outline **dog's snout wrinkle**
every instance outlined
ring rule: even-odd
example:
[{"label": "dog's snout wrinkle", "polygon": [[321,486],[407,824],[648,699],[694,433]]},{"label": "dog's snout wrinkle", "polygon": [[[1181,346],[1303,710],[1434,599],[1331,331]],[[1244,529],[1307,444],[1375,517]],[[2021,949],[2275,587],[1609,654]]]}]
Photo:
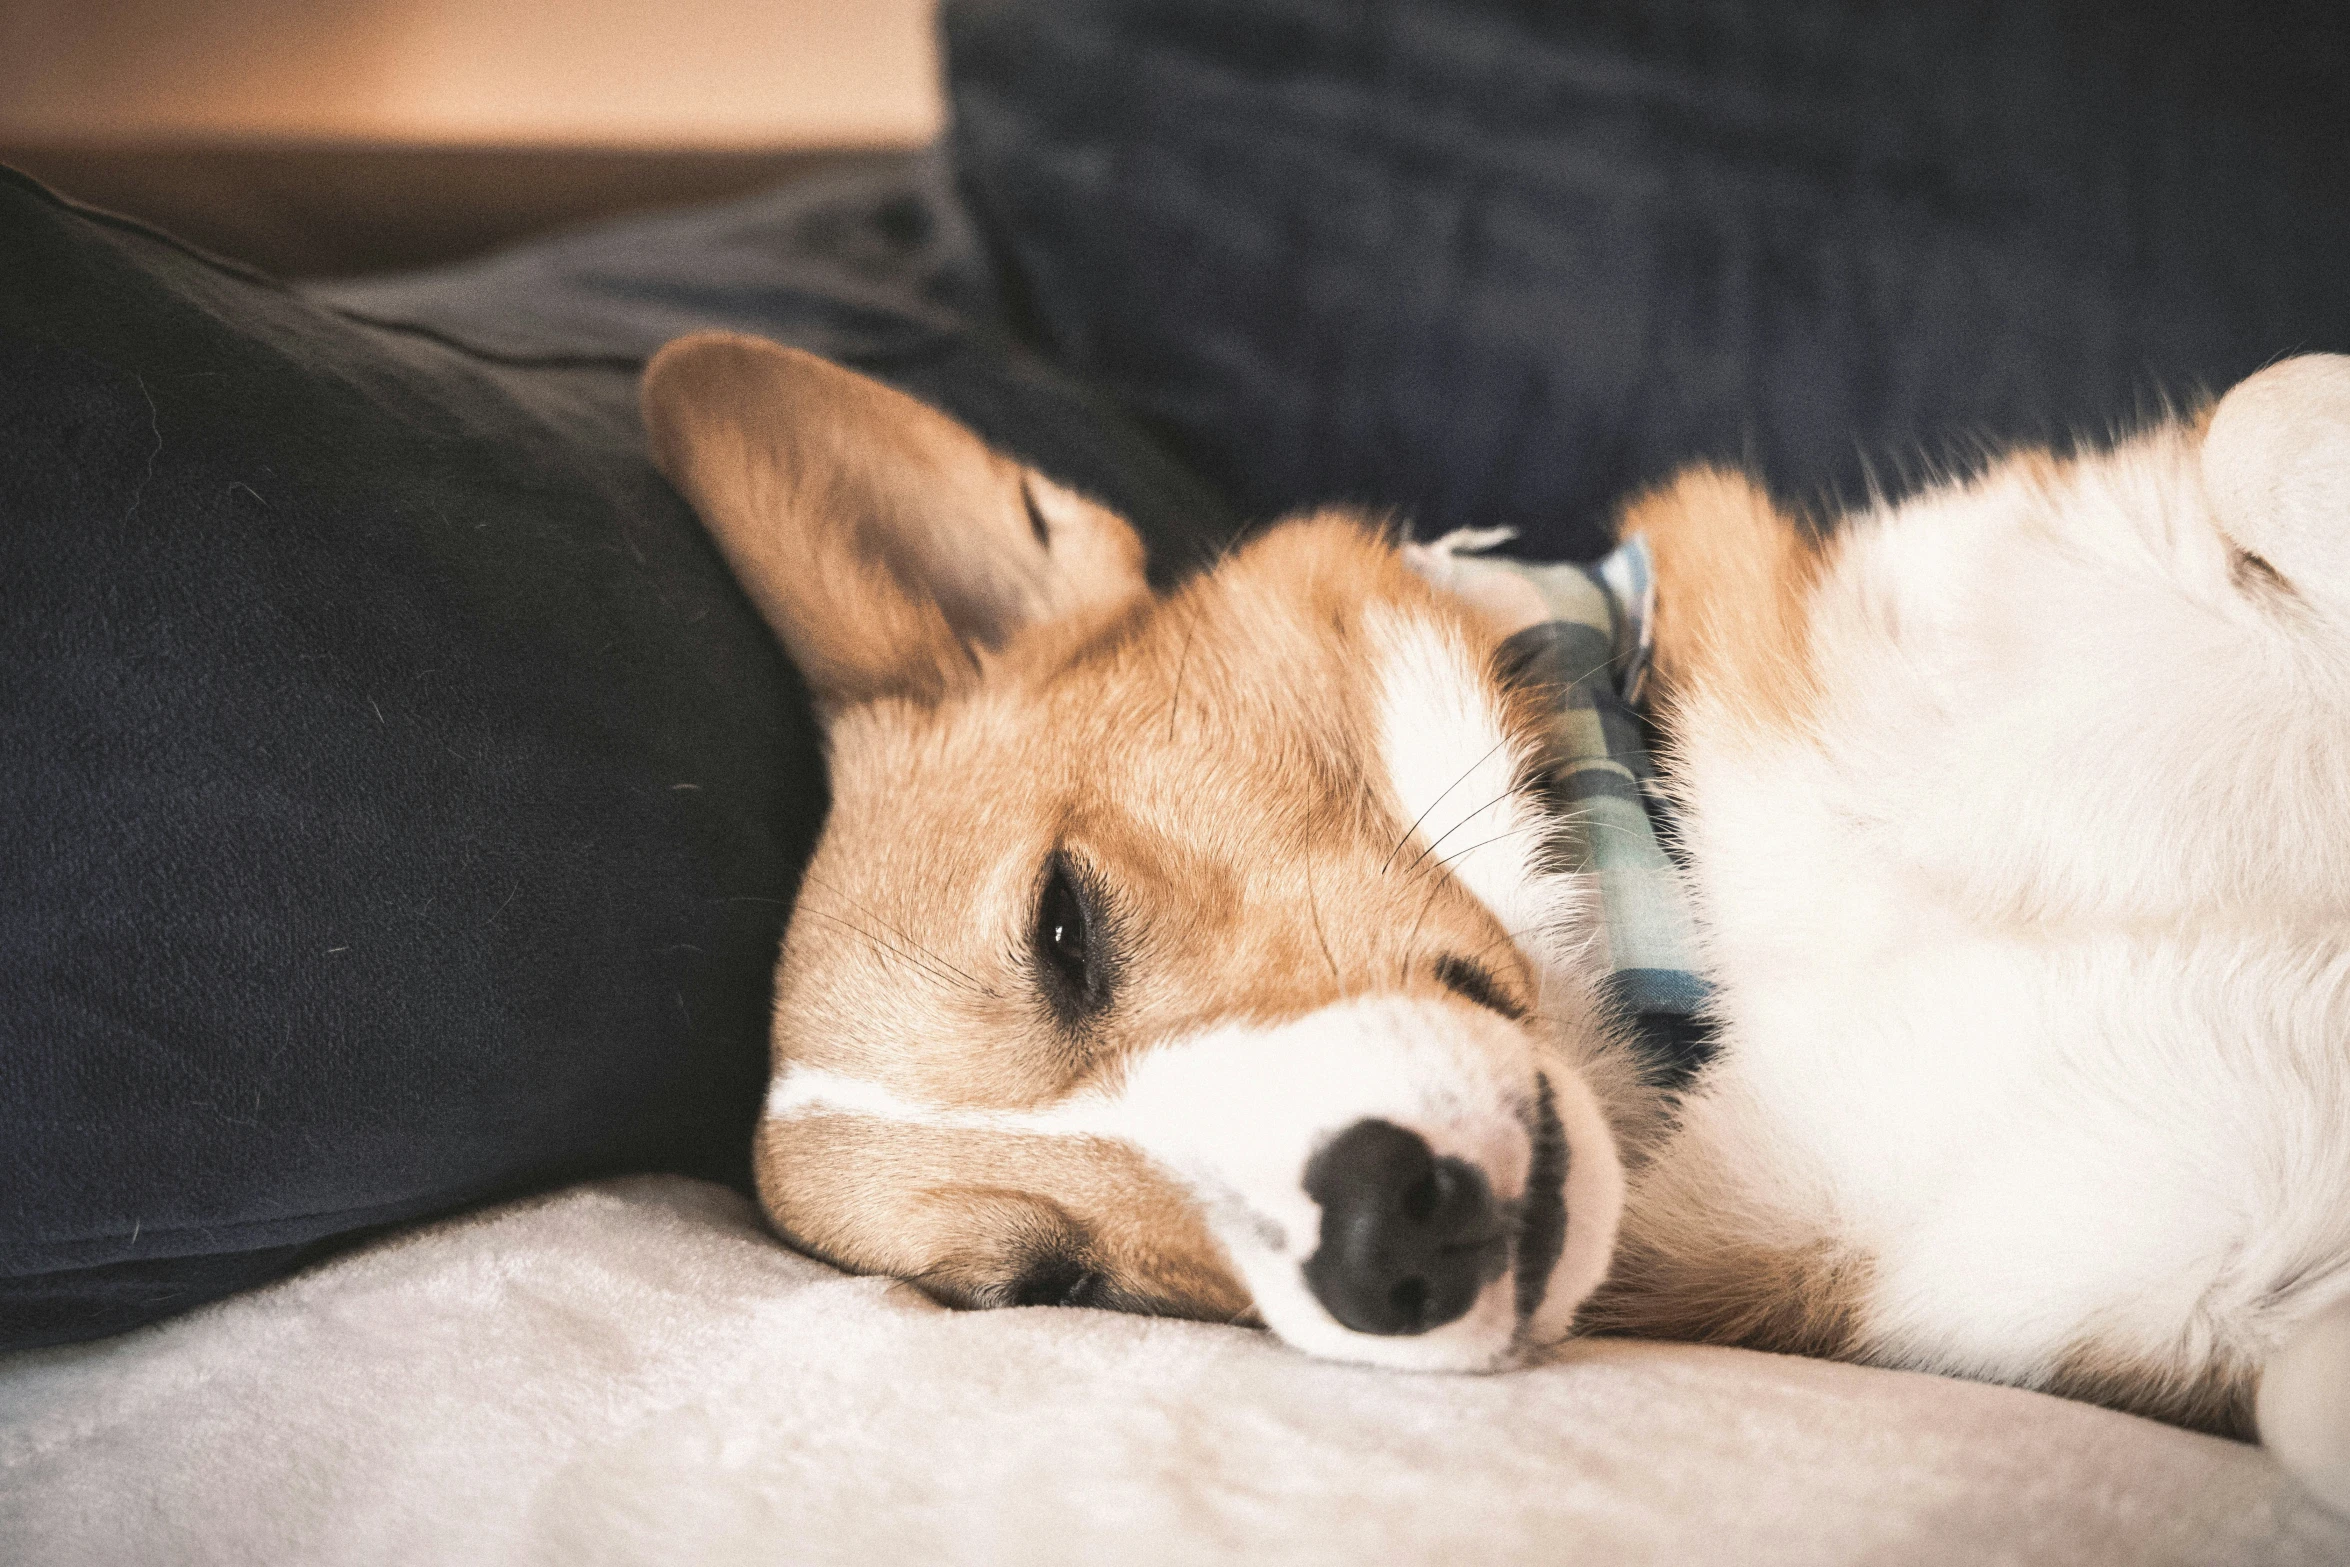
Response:
[{"label": "dog's snout wrinkle", "polygon": [[1320,1246],[1303,1267],[1308,1286],[1332,1317],[1354,1331],[1383,1335],[1418,1334],[1458,1319],[1472,1308],[1481,1289],[1507,1266],[1508,1229],[1485,1175],[1464,1159],[1435,1156],[1423,1137],[1385,1120],[1365,1119],[1338,1135],[1309,1161],[1304,1187],[1322,1209]]}]

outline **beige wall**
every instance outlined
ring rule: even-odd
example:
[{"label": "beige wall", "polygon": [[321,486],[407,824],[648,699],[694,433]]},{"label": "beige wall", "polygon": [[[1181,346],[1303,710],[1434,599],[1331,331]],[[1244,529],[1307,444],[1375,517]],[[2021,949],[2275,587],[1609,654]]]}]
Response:
[{"label": "beige wall", "polygon": [[0,0],[0,141],[290,138],[379,141],[752,147],[912,142],[929,138],[941,123],[929,0],[157,0]]}]

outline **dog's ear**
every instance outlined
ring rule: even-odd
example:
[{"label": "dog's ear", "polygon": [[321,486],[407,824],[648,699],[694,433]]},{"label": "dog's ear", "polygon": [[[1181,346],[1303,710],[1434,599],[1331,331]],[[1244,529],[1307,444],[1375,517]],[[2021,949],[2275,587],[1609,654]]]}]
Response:
[{"label": "dog's ear", "polygon": [[640,393],[655,462],[693,506],[828,713],[884,694],[932,699],[972,677],[981,657],[1036,622],[1115,608],[1145,591],[1141,542],[1120,517],[992,450],[959,422],[899,392],[802,351],[740,335],[708,333],[672,341],[649,364]]}]

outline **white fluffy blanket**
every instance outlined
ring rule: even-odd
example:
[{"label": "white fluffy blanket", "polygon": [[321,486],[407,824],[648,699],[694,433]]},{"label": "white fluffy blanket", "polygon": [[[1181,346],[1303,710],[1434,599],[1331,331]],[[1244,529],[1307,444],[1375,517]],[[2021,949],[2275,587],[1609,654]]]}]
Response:
[{"label": "white fluffy blanket", "polygon": [[1487,1378],[1421,1377],[1313,1363],[1248,1330],[1059,1309],[952,1314],[901,1285],[844,1276],[777,1247],[739,1197],[695,1182],[649,1179],[587,1187],[375,1245],[268,1290],[109,1342],[0,1358],[0,1557],[13,1564],[656,1563],[1457,1562],[2350,1563],[2350,1525],[2319,1511],[2257,1450],[2034,1394],[1758,1354],[1608,1341],[1577,1345],[1540,1370]]}]

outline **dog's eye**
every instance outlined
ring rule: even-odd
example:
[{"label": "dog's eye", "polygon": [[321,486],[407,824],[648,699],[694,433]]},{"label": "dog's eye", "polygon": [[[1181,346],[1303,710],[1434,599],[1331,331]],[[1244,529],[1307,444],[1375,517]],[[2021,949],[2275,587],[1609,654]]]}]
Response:
[{"label": "dog's eye", "polygon": [[1098,1304],[1103,1292],[1102,1277],[1071,1258],[1055,1257],[1034,1263],[1013,1286],[1009,1304],[1016,1306],[1086,1306]]},{"label": "dog's eye", "polygon": [[1034,946],[1045,992],[1065,1021],[1074,1023],[1099,1010],[1106,1000],[1106,978],[1095,927],[1095,910],[1085,880],[1065,856],[1056,853],[1049,865],[1036,916]]},{"label": "dog's eye", "polygon": [[1503,992],[1491,971],[1468,959],[1448,956],[1438,960],[1434,968],[1438,980],[1461,997],[1475,1005],[1491,1009],[1514,1021],[1525,1021],[1525,1008]]}]

